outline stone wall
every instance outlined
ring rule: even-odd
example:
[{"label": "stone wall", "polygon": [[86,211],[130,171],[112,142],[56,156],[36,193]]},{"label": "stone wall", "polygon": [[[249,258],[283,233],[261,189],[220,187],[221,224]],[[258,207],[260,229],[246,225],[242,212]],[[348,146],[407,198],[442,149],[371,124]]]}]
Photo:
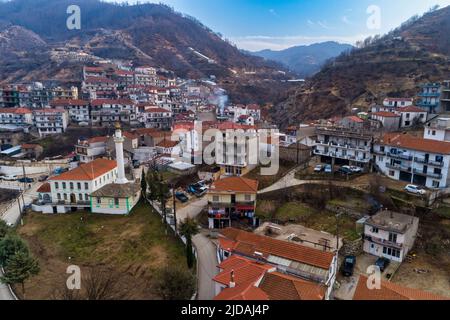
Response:
[{"label": "stone wall", "polygon": [[357,256],[362,254],[363,252],[363,243],[362,239],[354,240],[356,241],[351,241],[344,239],[343,241],[343,245],[338,253],[342,256]]}]

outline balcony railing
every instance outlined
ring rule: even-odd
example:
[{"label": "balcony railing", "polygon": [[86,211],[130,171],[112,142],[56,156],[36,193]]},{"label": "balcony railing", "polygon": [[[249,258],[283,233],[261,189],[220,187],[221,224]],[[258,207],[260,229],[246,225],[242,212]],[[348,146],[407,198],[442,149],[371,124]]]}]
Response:
[{"label": "balcony railing", "polygon": [[387,155],[392,158],[403,160],[410,161],[414,160],[413,159],[413,157],[409,155],[405,155],[399,154],[388,153]]},{"label": "balcony railing", "polygon": [[380,245],[392,247],[400,250],[403,249],[403,244],[398,243],[375,237],[367,235],[364,235],[364,239],[366,240]]},{"label": "balcony railing", "polygon": [[425,176],[426,176],[437,179],[442,179],[443,176],[444,175],[431,172],[423,172],[423,170],[415,169],[414,170],[414,174]]},{"label": "balcony railing", "polygon": [[416,157],[415,156],[414,161],[421,164],[427,164],[433,166],[439,167],[443,167],[444,163],[443,162],[428,160],[424,158]]},{"label": "balcony railing", "polygon": [[408,172],[412,172],[411,167],[408,167],[402,166],[398,164],[396,164],[386,163],[386,167],[391,169],[404,171]]}]

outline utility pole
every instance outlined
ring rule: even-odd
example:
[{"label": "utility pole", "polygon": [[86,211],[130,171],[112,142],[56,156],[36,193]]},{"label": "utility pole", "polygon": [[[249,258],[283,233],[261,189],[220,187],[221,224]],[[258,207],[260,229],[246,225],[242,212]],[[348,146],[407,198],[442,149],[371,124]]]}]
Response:
[{"label": "utility pole", "polygon": [[174,221],[175,233],[177,236],[177,221],[176,208],[176,204],[175,189],[175,185],[173,185],[172,188],[173,204],[173,209]]}]

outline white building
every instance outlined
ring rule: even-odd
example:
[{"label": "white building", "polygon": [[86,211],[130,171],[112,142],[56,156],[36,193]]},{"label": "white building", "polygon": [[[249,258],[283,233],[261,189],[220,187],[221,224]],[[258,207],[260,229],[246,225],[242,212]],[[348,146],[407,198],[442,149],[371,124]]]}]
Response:
[{"label": "white building", "polygon": [[318,127],[316,130],[317,139],[314,154],[321,157],[321,161],[325,163],[329,163],[341,165],[353,165],[368,169],[371,159],[371,148],[373,137],[371,133],[365,130],[359,130],[340,127]]},{"label": "white building", "polygon": [[377,121],[381,126],[384,130],[393,131],[395,131],[399,129],[400,125],[401,116],[395,113],[391,112],[383,111],[379,111],[381,112],[376,112],[371,114],[370,117],[372,121]]},{"label": "white building", "polygon": [[420,125],[424,124],[427,120],[427,111],[424,110],[420,108],[413,106],[409,106],[404,108],[399,108],[395,110],[396,114],[400,115],[401,118],[400,123],[400,127],[402,128],[406,128],[411,127],[416,125]]},{"label": "white building", "polygon": [[424,139],[427,139],[441,141],[450,141],[450,118],[444,117],[439,117],[428,123],[424,130]]},{"label": "white building", "polygon": [[90,122],[90,109],[89,102],[84,100],[62,99],[64,100],[54,100],[50,102],[50,106],[54,108],[62,108],[68,111],[69,118],[70,122],[75,123],[79,123],[83,122],[88,123]]},{"label": "white building", "polygon": [[97,99],[92,101],[91,102],[91,123],[95,125],[106,126],[115,124],[117,122],[128,124],[137,123],[137,118],[138,108],[136,104],[129,99]]},{"label": "white building", "polygon": [[419,218],[386,210],[380,212],[373,216],[367,219],[364,225],[364,243],[363,248],[365,252],[375,256],[382,257],[398,262],[402,262],[413,247],[416,237],[419,224]]},{"label": "white building", "polygon": [[144,111],[140,112],[138,119],[139,122],[143,124],[145,128],[168,129],[170,129],[172,124],[172,111],[158,107],[150,106],[144,108]]},{"label": "white building", "polygon": [[80,162],[84,163],[88,163],[93,161],[98,158],[106,154],[106,149],[107,145],[108,137],[96,137],[85,140],[79,140],[75,148],[75,153],[79,158]]},{"label": "white building", "polygon": [[390,178],[430,188],[445,188],[449,186],[450,179],[449,175],[450,157],[450,142],[446,142],[420,138],[404,134],[390,133],[374,143],[373,157],[376,165],[381,172]]},{"label": "white building", "polygon": [[383,100],[383,105],[384,107],[393,108],[400,108],[412,106],[414,102],[414,99],[412,98],[387,98]]},{"label": "white building", "polygon": [[1,108],[0,111],[0,124],[26,125],[32,125],[33,120],[32,117],[32,113],[29,109],[25,108]]},{"label": "white building", "polygon": [[45,136],[47,135],[64,133],[68,125],[68,113],[65,109],[33,109],[33,124],[38,130],[40,136]]}]

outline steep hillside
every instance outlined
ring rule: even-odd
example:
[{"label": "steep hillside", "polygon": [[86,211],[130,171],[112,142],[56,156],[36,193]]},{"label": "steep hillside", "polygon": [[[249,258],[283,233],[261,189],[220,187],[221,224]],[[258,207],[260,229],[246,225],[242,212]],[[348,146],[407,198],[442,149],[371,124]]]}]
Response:
[{"label": "steep hillside", "polygon": [[[282,67],[273,62],[245,54],[213,32],[194,18],[177,13],[167,6],[154,4],[120,5],[93,0],[14,0],[6,3],[0,3],[0,20],[5,25],[11,24],[29,30],[38,35],[48,44],[47,48],[41,51],[48,54],[50,49],[64,47],[70,44],[71,49],[77,49],[93,56],[104,58],[132,60],[135,65],[152,65],[175,71],[178,76],[194,78],[215,75],[220,79],[241,79],[249,84],[255,83],[265,88],[275,87],[282,90],[279,80],[285,77],[279,71]],[[28,67],[27,72],[42,78],[50,77],[57,78],[61,68],[67,69],[76,67],[69,62],[62,63],[48,60],[43,68],[41,63],[34,68]],[[68,16],[66,12],[69,5],[78,5],[81,10],[81,30],[70,30],[65,26]],[[11,70],[7,73],[4,67],[0,66],[0,80],[20,80],[21,70]],[[79,74],[62,73],[75,81]],[[259,97],[258,93],[250,98],[256,102]],[[269,84],[264,79],[268,79],[273,82]],[[253,77],[247,77],[250,71]],[[201,56],[207,56],[209,60]],[[239,94],[236,100],[240,100]]]},{"label": "steep hillside", "polygon": [[450,32],[450,6],[440,10],[429,13],[420,18],[410,20],[398,29],[383,37],[366,40],[363,48],[341,55],[333,62],[328,64],[307,83],[293,91],[288,99],[271,110],[273,119],[283,125],[295,124],[301,121],[344,115],[348,114],[353,108],[367,109],[372,103],[381,103],[386,96],[393,96],[416,95],[420,83],[428,81],[440,81],[450,78],[450,44],[447,36]]},{"label": "steep hillside", "polygon": [[353,46],[330,41],[328,42],[314,44],[307,46],[295,46],[281,51],[265,50],[250,53],[264,58],[267,60],[272,60],[281,63],[297,74],[302,77],[309,77],[320,71],[321,67],[330,59],[337,57],[343,52],[351,50]]}]

